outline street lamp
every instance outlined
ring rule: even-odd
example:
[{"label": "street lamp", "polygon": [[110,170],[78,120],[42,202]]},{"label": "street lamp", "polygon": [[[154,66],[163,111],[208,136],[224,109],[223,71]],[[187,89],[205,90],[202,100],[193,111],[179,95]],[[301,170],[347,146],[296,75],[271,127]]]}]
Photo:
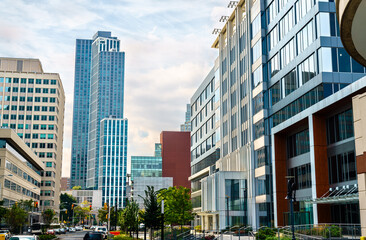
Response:
[{"label": "street lamp", "polygon": [[286,176],[287,180],[288,178],[287,187],[287,195],[285,199],[291,200],[290,201],[290,208],[291,220],[292,236],[292,240],[296,240],[295,236],[294,225],[294,216],[293,203],[295,199],[296,193],[296,187],[294,179],[296,177],[292,176]]}]

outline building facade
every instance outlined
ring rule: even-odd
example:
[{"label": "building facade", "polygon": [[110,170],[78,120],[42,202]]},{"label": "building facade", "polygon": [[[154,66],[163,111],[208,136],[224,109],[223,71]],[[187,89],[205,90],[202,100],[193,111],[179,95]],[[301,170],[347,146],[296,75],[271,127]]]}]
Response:
[{"label": "building facade", "polygon": [[35,202],[39,202],[41,198],[41,174],[44,170],[45,166],[35,154],[13,130],[9,129],[0,129],[0,155],[2,163],[0,169],[0,180],[1,184],[0,195],[0,199],[4,202],[3,207],[10,207],[17,202],[21,200],[32,200]]},{"label": "building facade", "polygon": [[123,118],[124,100],[124,76],[125,54],[124,52],[120,51],[120,40],[111,36],[111,32],[104,32],[98,31],[93,38],[91,60],[90,91],[89,114],[89,124],[87,174],[86,188],[98,189],[99,169],[99,153],[101,120],[110,116],[113,116],[117,118]]},{"label": "building facade", "polygon": [[162,162],[162,177],[173,177],[173,186],[182,186],[190,189],[190,184],[188,179],[190,175],[190,132],[163,131],[160,135],[161,150]]},{"label": "building facade", "polygon": [[108,206],[117,206],[117,208],[122,208],[125,206],[127,167],[127,149],[128,123],[127,119],[122,119],[111,117],[102,119],[100,133],[100,146],[99,169],[99,182],[98,187],[102,192],[102,203],[108,203]]},{"label": "building facade", "polygon": [[62,177],[60,180],[61,187],[60,190],[63,191],[69,190],[71,189],[70,186],[70,178],[68,177]]},{"label": "building facade", "polygon": [[[261,226],[281,226],[288,225],[288,203],[285,199],[287,188],[286,176],[294,176],[297,188],[295,211],[302,218],[295,224],[342,223],[359,223],[358,198],[358,185],[356,175],[352,97],[364,90],[365,68],[352,59],[342,47],[336,19],[334,2],[307,0],[275,0],[269,1],[255,0],[243,1],[238,2],[213,45],[219,52],[216,69],[214,90],[219,103],[214,105],[216,126],[216,149],[220,148],[218,160],[206,172],[207,176],[200,179],[201,186],[201,203],[200,222],[204,229],[220,229],[239,224],[249,225],[256,229]],[[200,158],[208,150],[201,147],[207,136],[201,135],[201,127],[204,123],[201,99],[194,95],[191,102],[192,112],[192,138],[199,134],[198,143],[192,143],[192,167],[195,156]],[[343,200],[332,198],[333,194],[342,196]],[[191,181],[197,176],[192,174]],[[338,173],[336,169],[345,169]]]},{"label": "building facade", "polygon": [[191,115],[191,109],[190,104],[187,104],[186,107],[185,117],[185,121],[180,127],[180,131],[191,131],[191,121],[190,123]]},{"label": "building facade", "polygon": [[161,148],[161,144],[159,143],[155,143],[155,151],[154,156],[131,156],[131,179],[133,182],[135,177],[161,177],[162,175],[162,165]]},{"label": "building facade", "polygon": [[135,177],[133,183],[132,188],[133,186],[132,193],[132,197],[139,205],[140,210],[145,208],[143,200],[144,197],[145,199],[145,192],[148,188],[147,187],[149,186],[154,188],[154,191],[158,191],[158,190],[166,188],[166,189],[173,186],[173,178],[171,177]]},{"label": "building facade", "polygon": [[89,109],[90,87],[91,58],[93,40],[89,39],[76,39],[75,62],[74,91],[73,118],[72,133],[71,158],[71,172],[70,176],[71,180],[71,188],[74,186],[81,186],[84,190],[86,186],[87,160],[88,132],[89,126]]},{"label": "building facade", "polygon": [[41,187],[40,206],[41,210],[48,208],[59,210],[60,183],[62,164],[63,140],[64,114],[65,95],[62,83],[58,73],[44,73],[39,59],[5,58],[0,58],[0,102],[1,106],[0,113],[1,117],[0,124],[3,128],[12,128],[24,142],[28,146],[33,150],[41,161],[45,164],[45,168],[42,174]]}]

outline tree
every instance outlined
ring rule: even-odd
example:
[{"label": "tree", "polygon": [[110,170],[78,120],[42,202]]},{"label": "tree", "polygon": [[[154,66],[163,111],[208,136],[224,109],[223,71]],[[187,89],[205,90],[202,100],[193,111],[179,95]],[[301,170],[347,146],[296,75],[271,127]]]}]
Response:
[{"label": "tree", "polygon": [[98,218],[100,222],[104,223],[108,221],[107,216],[108,212],[109,211],[103,208],[101,209],[99,209],[98,212]]},{"label": "tree", "polygon": [[180,186],[178,187],[170,187],[167,189],[160,190],[158,198],[160,200],[164,200],[164,218],[165,222],[171,225],[176,224],[181,226],[181,231],[183,225],[188,223],[189,221],[194,219],[193,209],[191,199],[190,189]]},{"label": "tree", "polygon": [[56,214],[54,210],[52,209],[47,209],[42,212],[42,217],[44,222],[48,227],[51,224]]},{"label": "tree", "polygon": [[139,216],[139,207],[136,201],[129,201],[127,200],[126,206],[121,212],[119,215],[119,224],[121,227],[121,229],[125,229],[125,231],[130,231],[128,232],[134,231],[138,232]]},{"label": "tree", "polygon": [[75,186],[71,189],[76,190],[81,190],[82,189],[81,186]]},{"label": "tree", "polygon": [[[78,206],[74,207],[74,216],[75,218],[81,220],[83,224],[85,219],[85,222],[90,216],[90,209],[89,207],[90,203],[86,201],[85,201],[81,203],[81,206]],[[77,220],[76,222],[78,222]],[[84,207],[81,207],[82,206]]]},{"label": "tree", "polygon": [[26,223],[28,214],[27,213],[23,208],[16,203],[8,210],[6,217],[6,223],[10,226],[11,232],[18,233],[20,233],[23,226]]},{"label": "tree", "polygon": [[4,207],[3,206],[4,202],[2,199],[0,202],[0,222],[1,224],[4,219],[5,219],[8,212],[8,209]]},{"label": "tree", "polygon": [[69,221],[72,217],[73,213],[72,215],[73,208],[72,210],[72,204],[77,203],[77,201],[73,196],[66,193],[60,195],[60,209],[66,209],[66,211],[61,211],[61,215],[62,215],[61,219]]},{"label": "tree", "polygon": [[161,224],[161,207],[160,202],[159,202],[157,197],[158,193],[155,191],[153,186],[147,186],[148,190],[145,190],[145,198],[141,197],[143,196],[138,196],[142,198],[143,198],[144,205],[145,209],[145,211],[142,217],[144,219],[144,223],[146,227],[150,229],[150,239],[152,239],[152,234],[153,229],[158,229]]}]

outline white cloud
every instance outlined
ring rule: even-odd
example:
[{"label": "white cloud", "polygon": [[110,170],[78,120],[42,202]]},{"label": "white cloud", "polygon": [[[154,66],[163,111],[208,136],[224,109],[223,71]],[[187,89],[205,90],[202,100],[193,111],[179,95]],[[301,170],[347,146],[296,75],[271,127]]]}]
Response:
[{"label": "white cloud", "polygon": [[65,0],[41,1],[17,0],[1,0],[0,5],[0,56],[40,58],[45,72],[60,72],[66,94],[63,163],[63,176],[69,176],[70,168],[71,146],[74,65],[75,38],[91,38],[97,30],[109,30],[122,41],[122,47],[126,54],[125,81],[125,117],[129,119],[129,155],[153,155],[154,143],[160,141],[160,131],[165,130],[179,130],[179,126],[183,122],[186,105],[196,89],[210,70],[218,53],[210,47],[216,36],[211,35],[213,28],[218,27],[218,20],[221,15],[227,15],[226,2],[219,0],[179,0],[175,1],[165,0],[153,0],[137,1],[133,0],[111,1]]}]

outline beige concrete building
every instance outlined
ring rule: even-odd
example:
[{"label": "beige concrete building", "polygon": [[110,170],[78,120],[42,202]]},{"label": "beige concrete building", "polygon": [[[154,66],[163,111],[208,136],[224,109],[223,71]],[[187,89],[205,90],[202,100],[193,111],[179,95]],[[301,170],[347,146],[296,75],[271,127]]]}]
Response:
[{"label": "beige concrete building", "polygon": [[63,86],[59,74],[55,73],[44,73],[40,60],[36,59],[10,58],[0,58],[0,126],[3,128],[12,128],[18,135],[33,151],[44,164],[46,169],[42,172],[40,199],[40,206],[41,210],[49,208],[59,209],[60,180],[61,176],[63,143],[64,112],[65,96]]},{"label": "beige concrete building", "polygon": [[[41,172],[44,170],[44,164],[24,142],[22,139],[20,139],[14,131],[10,129],[0,129],[0,157],[1,161],[0,168],[0,200],[4,200],[4,207],[11,207],[16,202],[22,200],[32,200],[39,203],[40,199]],[[39,221],[39,214],[32,214],[33,221]]]}]

